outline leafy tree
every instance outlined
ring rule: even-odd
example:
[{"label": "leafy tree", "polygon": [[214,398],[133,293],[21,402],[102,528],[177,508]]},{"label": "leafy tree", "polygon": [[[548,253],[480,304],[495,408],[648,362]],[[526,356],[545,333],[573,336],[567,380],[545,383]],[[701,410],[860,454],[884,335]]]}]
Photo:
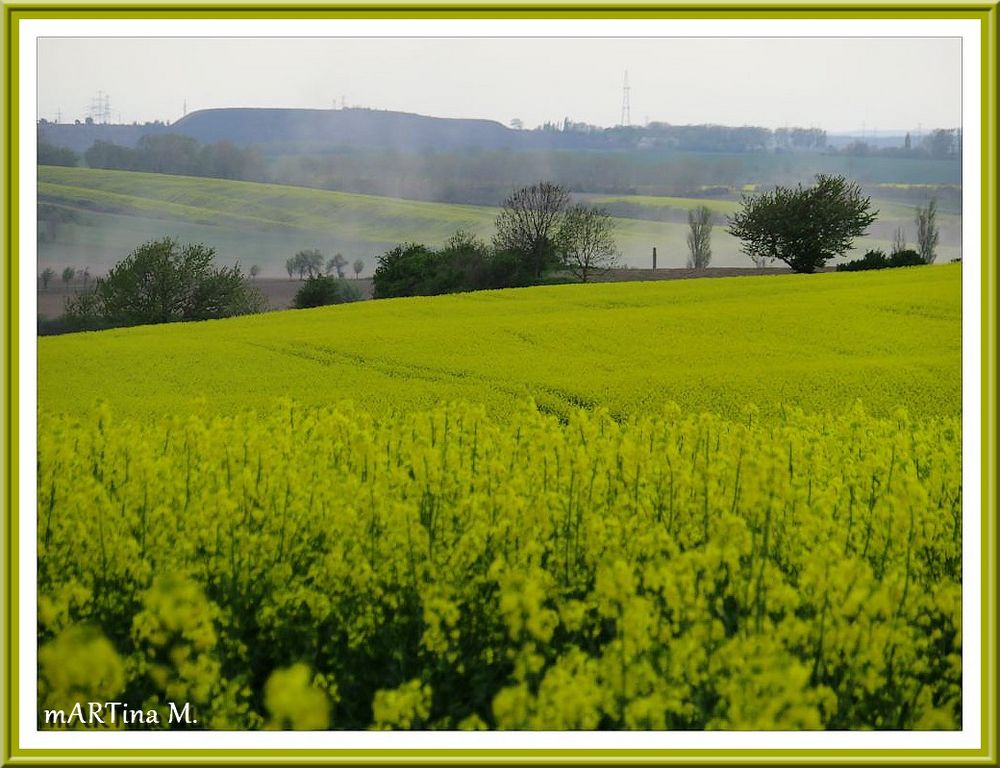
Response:
[{"label": "leafy tree", "polygon": [[123,326],[218,318],[261,311],[265,304],[263,297],[249,285],[238,265],[218,268],[213,266],[215,250],[201,244],[181,245],[171,237],[142,244],[111,269],[105,278],[96,279],[92,303],[88,304],[87,311],[114,326]]},{"label": "leafy tree", "polygon": [[290,281],[293,276],[296,270],[297,263],[294,257],[287,260],[285,265]]},{"label": "leafy tree", "polygon": [[62,273],[62,280],[67,287],[69,286],[70,282],[75,278],[76,272],[73,267],[65,267]]},{"label": "leafy tree", "polygon": [[926,207],[918,207],[915,216],[917,231],[918,252],[925,263],[929,264],[934,262],[936,258],[935,250],[939,240],[939,233],[936,223],[937,199],[932,197]]},{"label": "leafy tree", "polygon": [[347,265],[347,261],[339,251],[327,261],[325,273],[329,275],[336,271],[338,278],[343,279],[344,277],[344,269]]},{"label": "leafy tree", "polygon": [[137,168],[136,152],[131,148],[100,140],[96,140],[84,154],[84,159],[88,167],[95,168],[125,170],[132,170]]},{"label": "leafy tree", "polygon": [[373,277],[373,293],[375,298],[385,298],[403,296],[421,295],[418,291],[434,268],[434,253],[424,245],[413,243],[402,243],[379,257]]},{"label": "leafy tree", "polygon": [[619,261],[619,255],[614,238],[615,223],[613,219],[605,209],[578,204],[568,208],[563,215],[555,241],[565,267],[576,277],[585,283],[592,275],[605,272],[617,265]]},{"label": "leafy tree", "polygon": [[260,266],[254,263],[249,269],[249,274],[252,279],[256,279],[260,273]]},{"label": "leafy tree", "polygon": [[553,241],[559,228],[563,214],[569,203],[569,194],[562,186],[548,182],[540,182],[520,189],[510,194],[503,202],[501,211],[496,220],[496,233],[494,237],[494,247],[499,251],[506,251],[516,256],[520,261],[526,274],[538,279],[547,269],[557,266],[559,261]]},{"label": "leafy tree", "polygon": [[688,221],[689,231],[687,235],[687,242],[689,250],[689,256],[687,264],[688,268],[705,269],[711,261],[711,235],[713,223],[711,210],[706,205],[701,205],[688,212]]},{"label": "leafy tree", "polygon": [[324,306],[356,301],[362,297],[358,288],[341,278],[336,278],[326,275],[310,276],[296,294],[293,301],[293,306],[298,309]]},{"label": "leafy tree", "polygon": [[800,184],[795,189],[779,186],[769,192],[743,197],[741,210],[729,217],[728,231],[742,241],[742,249],[755,262],[777,259],[784,262],[796,272],[810,273],[824,266],[826,262],[850,249],[855,238],[864,235],[878,214],[871,210],[871,199],[863,196],[859,185],[847,181],[844,177],[818,174],[814,186],[805,188]]},{"label": "leafy tree", "polygon": [[359,279],[360,274],[363,270],[365,265],[364,261],[359,258],[354,261],[352,265],[356,280]]},{"label": "leafy tree", "polygon": [[43,289],[47,289],[50,282],[54,279],[56,275],[55,271],[50,268],[46,268],[40,275],[41,280]]},{"label": "leafy tree", "polygon": [[315,249],[308,249],[297,252],[292,260],[293,270],[298,273],[300,279],[303,279],[307,276],[312,277],[323,273],[323,256],[321,252]]},{"label": "leafy tree", "polygon": [[924,139],[924,143],[932,158],[937,159],[944,159],[954,156],[957,152],[958,142],[956,129],[936,129]]}]

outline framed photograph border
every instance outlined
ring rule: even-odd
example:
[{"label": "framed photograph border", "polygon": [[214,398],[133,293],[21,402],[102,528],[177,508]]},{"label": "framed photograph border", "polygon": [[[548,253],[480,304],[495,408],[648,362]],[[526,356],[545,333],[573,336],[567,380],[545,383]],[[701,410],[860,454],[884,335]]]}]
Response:
[{"label": "framed photograph border", "polygon": [[[496,764],[530,763],[577,764],[737,764],[741,763],[794,764],[996,764],[997,694],[996,594],[997,494],[996,391],[997,335],[997,49],[998,7],[996,2],[794,2],[632,2],[610,5],[607,0],[558,2],[430,2],[352,3],[196,2],[0,2],[2,17],[3,186],[0,190],[3,224],[2,314],[3,352],[3,438],[0,448],[3,476],[3,748],[2,765],[127,764],[334,764],[338,763],[399,764],[429,763]],[[35,168],[19,168],[18,99],[19,24],[27,19],[120,19],[371,18],[389,19],[494,18],[556,19],[561,18],[881,19],[965,19],[978,21],[981,31],[981,197],[982,337],[981,446],[982,540],[981,747],[976,750],[801,750],[782,748],[754,750],[547,749],[275,750],[216,749],[188,750],[28,750],[19,746],[18,680],[18,476],[23,457],[18,456],[19,285],[19,210],[34,202],[18,200],[19,177]]]}]

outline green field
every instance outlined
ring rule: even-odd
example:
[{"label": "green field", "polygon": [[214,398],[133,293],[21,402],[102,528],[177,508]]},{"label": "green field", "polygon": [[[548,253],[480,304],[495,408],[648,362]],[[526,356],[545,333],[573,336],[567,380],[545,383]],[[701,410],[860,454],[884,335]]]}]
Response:
[{"label": "green field", "polygon": [[[286,260],[300,249],[317,247],[329,255],[340,250],[351,261],[361,257],[369,275],[381,253],[403,241],[440,245],[459,228],[491,237],[496,208],[424,202],[268,184],[154,174],[45,166],[39,169],[39,204],[62,211],[64,222],[43,226],[38,245],[39,269],[89,266],[94,274],[105,271],[141,242],[169,235],[214,246],[223,262],[262,266],[265,275],[282,276]],[[617,242],[625,263],[637,267],[649,267],[652,248],[656,245],[660,267],[683,267],[687,258],[685,212],[704,201],[690,198],[606,197],[597,200],[626,201],[648,208],[668,208],[680,212],[679,220],[651,221],[645,218],[619,218]],[[887,248],[897,225],[912,229],[912,208],[885,202],[884,215],[873,227],[871,237],[857,241],[854,256],[871,247]],[[749,266],[747,258],[739,253],[738,242],[723,230],[721,215],[731,211],[733,203],[711,202],[721,217],[713,238],[714,266]],[[960,216],[940,214],[942,234],[939,261],[958,257]]]},{"label": "green field", "polygon": [[38,339],[38,613],[39,709],[67,709],[75,701],[125,701],[163,719],[124,727],[164,728],[170,701],[190,702],[200,729],[812,730],[962,728],[962,595],[961,264],[870,272],[560,286],[371,302],[221,320]]}]

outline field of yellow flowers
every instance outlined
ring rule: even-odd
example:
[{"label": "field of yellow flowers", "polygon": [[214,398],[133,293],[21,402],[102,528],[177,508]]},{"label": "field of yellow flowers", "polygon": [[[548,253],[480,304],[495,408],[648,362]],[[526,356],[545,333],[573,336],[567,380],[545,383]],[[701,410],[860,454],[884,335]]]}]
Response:
[{"label": "field of yellow flowers", "polygon": [[42,339],[39,344],[38,486],[39,714],[81,701],[118,701],[165,718],[170,702],[190,702],[199,729],[952,729],[962,727],[960,266],[948,265],[883,273],[566,287],[387,302],[215,322]]}]

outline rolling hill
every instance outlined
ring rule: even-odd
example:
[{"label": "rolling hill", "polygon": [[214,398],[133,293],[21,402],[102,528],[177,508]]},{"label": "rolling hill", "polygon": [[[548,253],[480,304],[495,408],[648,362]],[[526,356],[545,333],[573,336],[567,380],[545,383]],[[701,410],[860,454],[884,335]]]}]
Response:
[{"label": "rolling hill", "polygon": [[[89,266],[94,274],[107,270],[141,242],[167,235],[216,247],[221,262],[260,266],[264,275],[283,276],[285,261],[299,249],[318,248],[329,256],[339,250],[351,261],[361,257],[369,275],[381,253],[403,241],[440,245],[459,228],[489,238],[492,234],[496,208],[427,202],[260,183],[132,172],[41,166],[38,177],[40,226],[38,248],[38,269]],[[657,246],[660,267],[683,267],[687,258],[685,212],[703,201],[689,198],[599,197],[594,202],[613,205],[629,202],[668,220],[651,220],[647,212],[636,218],[618,218],[617,242],[626,266],[649,267],[652,247]],[[888,247],[895,224],[908,224],[909,208],[895,205],[873,230],[873,237],[857,241],[855,255],[871,247]],[[713,241],[714,266],[749,266],[736,241],[717,225]],[[960,254],[954,235],[961,217],[942,213],[941,261]],[[734,205],[730,203],[715,203],[719,217]]]}]

